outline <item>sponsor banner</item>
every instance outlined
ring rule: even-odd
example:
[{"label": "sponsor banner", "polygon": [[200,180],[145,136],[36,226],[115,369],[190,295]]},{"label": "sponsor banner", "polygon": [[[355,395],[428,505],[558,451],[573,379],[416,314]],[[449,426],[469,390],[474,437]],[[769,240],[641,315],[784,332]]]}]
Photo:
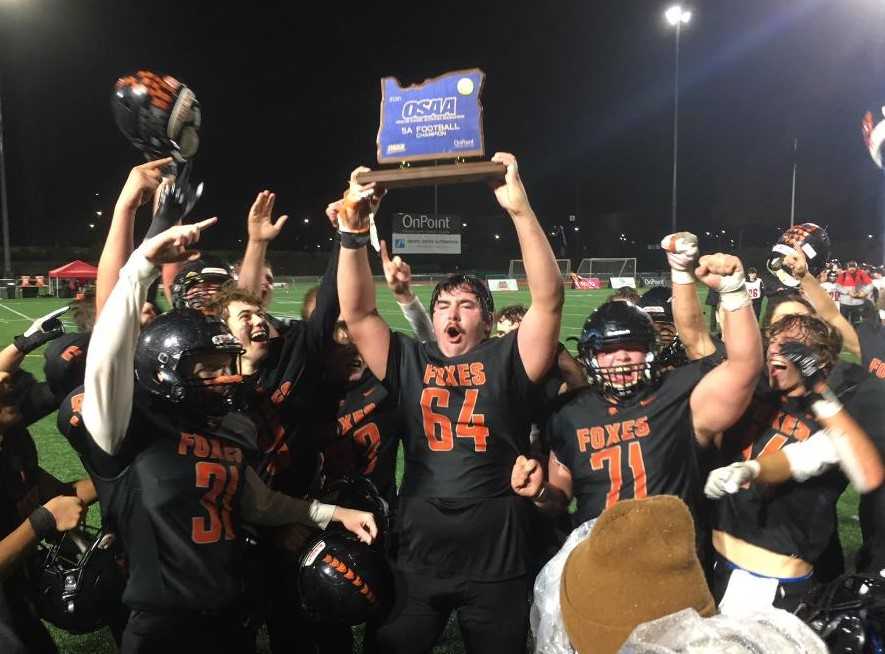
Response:
[{"label": "sponsor banner", "polygon": [[633,277],[614,277],[614,276],[610,278],[611,287],[614,289],[618,289],[623,287],[627,287],[636,288],[636,279]]},{"label": "sponsor banner", "polygon": [[669,287],[671,283],[669,275],[640,275],[641,285],[644,287]]},{"label": "sponsor banner", "polygon": [[604,287],[603,281],[599,278],[595,277],[584,277],[580,276],[575,273],[571,273],[572,285],[574,289],[581,290],[589,290],[600,289]]},{"label": "sponsor banner", "polygon": [[461,234],[427,233],[400,233],[394,232],[392,236],[394,254],[461,254]]},{"label": "sponsor banner", "polygon": [[492,291],[517,291],[518,287],[517,280],[512,278],[507,278],[505,279],[491,279],[487,280],[488,287]]}]

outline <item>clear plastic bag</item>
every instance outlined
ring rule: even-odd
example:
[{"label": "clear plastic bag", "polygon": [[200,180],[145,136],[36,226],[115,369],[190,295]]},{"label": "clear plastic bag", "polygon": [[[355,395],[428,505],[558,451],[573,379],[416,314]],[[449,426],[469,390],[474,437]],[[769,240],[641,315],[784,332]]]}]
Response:
[{"label": "clear plastic bag", "polygon": [[718,615],[704,619],[693,609],[687,609],[637,626],[620,650],[620,654],[827,654],[827,647],[808,626],[795,616],[786,611],[772,608],[764,610],[743,613],[738,616]]},{"label": "clear plastic bag", "polygon": [[532,605],[530,611],[530,623],[535,645],[534,654],[576,654],[570,642],[563,623],[560,604],[560,582],[565,563],[573,549],[590,534],[596,521],[594,519],[581,524],[573,530],[560,550],[542,569],[535,579]]}]

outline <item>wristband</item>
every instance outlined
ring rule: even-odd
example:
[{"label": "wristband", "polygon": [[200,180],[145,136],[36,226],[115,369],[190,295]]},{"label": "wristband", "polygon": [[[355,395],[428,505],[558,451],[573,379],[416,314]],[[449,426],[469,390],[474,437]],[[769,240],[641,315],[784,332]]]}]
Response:
[{"label": "wristband", "polygon": [[844,408],[837,397],[829,388],[825,388],[822,393],[813,393],[811,407],[812,411],[817,418],[824,419],[832,418]]},{"label": "wristband", "polygon": [[57,530],[56,522],[52,513],[44,506],[39,506],[31,513],[28,519],[39,540],[44,540],[55,534]]},{"label": "wristband", "polygon": [[671,269],[671,277],[672,283],[677,284],[693,284],[695,280],[694,276],[690,272],[686,271]]},{"label": "wristband", "polygon": [[370,240],[370,235],[368,231],[358,233],[346,231],[339,231],[341,247],[347,249],[360,249],[367,246]]}]

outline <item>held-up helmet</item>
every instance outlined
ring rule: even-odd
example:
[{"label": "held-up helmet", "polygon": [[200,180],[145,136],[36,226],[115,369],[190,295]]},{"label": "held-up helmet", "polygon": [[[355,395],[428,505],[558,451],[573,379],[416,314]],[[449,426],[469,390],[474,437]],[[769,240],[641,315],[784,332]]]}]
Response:
[{"label": "held-up helmet", "polygon": [[771,254],[766,262],[767,269],[778,278],[785,286],[794,287],[800,285],[800,280],[794,277],[791,270],[784,264],[784,256],[796,254],[799,250],[805,256],[809,273],[816,276],[820,274],[824,268],[829,257],[830,249],[830,239],[825,229],[813,223],[803,223],[789,228],[781,236],[771,250]]}]

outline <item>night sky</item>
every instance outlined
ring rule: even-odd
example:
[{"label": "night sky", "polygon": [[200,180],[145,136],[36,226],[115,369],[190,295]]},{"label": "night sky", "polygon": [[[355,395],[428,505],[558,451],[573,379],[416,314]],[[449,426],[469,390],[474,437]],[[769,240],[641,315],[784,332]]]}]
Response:
[{"label": "night sky", "polygon": [[[278,192],[278,207],[295,218],[274,248],[301,248],[327,237],[320,219],[326,203],[340,195],[350,169],[360,162],[374,167],[381,76],[391,75],[411,84],[450,70],[478,66],[487,74],[484,94],[486,151],[509,150],[516,154],[536,212],[548,227],[576,214],[586,240],[602,222],[644,243],[669,232],[672,141],[673,32],[661,16],[668,3],[648,0],[528,0],[503,2],[265,3],[63,0],[0,0],[0,62],[13,245],[88,243],[87,223],[99,221],[91,239],[102,239],[114,200],[128,170],[140,157],[115,128],[108,102],[116,78],[141,67],[174,75],[194,89],[202,105],[203,125],[195,175],[207,184],[196,215],[221,217],[209,245],[234,247],[243,236],[246,212],[256,192],[266,187]],[[859,127],[863,113],[885,105],[885,3],[880,0],[709,0],[692,4],[694,19],[682,33],[680,115],[680,226],[699,230],[752,225],[753,236],[789,221],[793,137],[800,140],[800,218],[828,225],[835,240],[881,233],[881,175],[863,148]],[[500,211],[485,187],[441,187],[439,211],[460,213],[476,229],[495,229]],[[432,208],[432,189],[391,193],[384,209],[426,211]]]}]

